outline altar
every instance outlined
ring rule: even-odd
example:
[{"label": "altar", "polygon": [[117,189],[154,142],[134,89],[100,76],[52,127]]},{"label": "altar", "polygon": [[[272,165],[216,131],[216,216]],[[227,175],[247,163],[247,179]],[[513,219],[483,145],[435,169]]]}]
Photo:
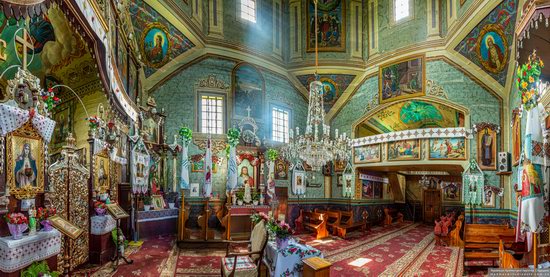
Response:
[{"label": "altar", "polygon": [[57,267],[57,254],[59,254],[61,250],[61,233],[55,229],[47,232],[41,231],[32,236],[26,235],[22,238],[18,240],[14,240],[10,237],[0,237],[0,276],[20,276],[19,271],[37,261],[47,260],[50,270],[55,270]]}]

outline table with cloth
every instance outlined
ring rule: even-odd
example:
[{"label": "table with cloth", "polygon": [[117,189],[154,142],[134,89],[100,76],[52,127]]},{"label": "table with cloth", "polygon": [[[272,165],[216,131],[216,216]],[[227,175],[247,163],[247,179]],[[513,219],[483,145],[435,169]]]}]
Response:
[{"label": "table with cloth", "polygon": [[307,245],[298,243],[293,239],[291,239],[288,246],[283,249],[277,249],[276,241],[269,241],[266,247],[264,255],[264,263],[267,265],[270,272],[270,276],[302,276],[303,264],[302,260],[311,257],[323,257],[322,251]]}]

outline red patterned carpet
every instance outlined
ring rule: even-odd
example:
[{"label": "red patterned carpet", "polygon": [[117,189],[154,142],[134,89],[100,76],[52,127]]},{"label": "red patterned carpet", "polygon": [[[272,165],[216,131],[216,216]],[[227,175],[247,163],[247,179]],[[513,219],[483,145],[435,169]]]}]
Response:
[{"label": "red patterned carpet", "polygon": [[[418,224],[404,223],[386,227],[375,227],[364,235],[360,232],[353,232],[346,241],[333,236],[323,240],[317,240],[310,234],[297,235],[298,239],[321,250],[325,258],[333,263],[331,276],[462,276],[463,272],[462,266],[463,252],[458,248],[443,247],[434,245],[433,227]],[[119,276],[123,277],[134,276],[219,276],[221,257],[225,255],[225,250],[201,249],[179,249],[173,242],[173,237],[160,237],[157,239],[147,240],[139,250],[135,250],[130,256],[135,262],[131,265],[122,265],[113,275],[104,267],[96,272],[91,276]]]}]

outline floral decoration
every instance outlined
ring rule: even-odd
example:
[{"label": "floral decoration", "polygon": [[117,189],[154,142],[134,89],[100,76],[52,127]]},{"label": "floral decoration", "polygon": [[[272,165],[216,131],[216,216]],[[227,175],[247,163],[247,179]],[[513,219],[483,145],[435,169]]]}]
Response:
[{"label": "floral decoration", "polygon": [[92,116],[88,118],[85,119],[88,121],[89,128],[92,129],[97,129],[99,127],[100,123],[100,119],[96,116]]},{"label": "floral decoration", "polygon": [[253,224],[255,225],[259,223],[259,222],[263,220],[267,222],[269,222],[270,219],[269,216],[262,212],[258,212],[260,213],[255,213],[251,215],[251,219]]},{"label": "floral decoration", "polygon": [[94,208],[97,209],[106,209],[106,204],[103,202],[99,201],[95,201],[94,204]]},{"label": "floral decoration", "polygon": [[532,51],[534,52],[528,57],[528,61],[524,64],[520,66],[518,66],[517,73],[516,85],[519,91],[522,103],[528,111],[529,110],[537,105],[539,99],[539,95],[537,89],[537,83],[539,82],[542,69],[544,65],[543,61],[536,55],[536,51]]},{"label": "floral decoration", "polygon": [[48,208],[44,208],[40,207],[37,211],[37,218],[41,221],[46,220],[50,217],[54,216],[56,213],[56,209],[52,207]]},{"label": "floral decoration", "polygon": [[283,221],[277,221],[273,219],[272,219],[268,221],[267,226],[266,226],[268,231],[277,238],[282,239],[284,239],[290,237],[294,232],[288,224]]},{"label": "floral decoration", "polygon": [[274,161],[278,158],[279,154],[277,150],[275,149],[268,149],[267,152],[267,156],[268,160],[273,161]]},{"label": "floral decoration", "polygon": [[56,106],[60,103],[61,103],[61,99],[55,96],[52,88],[49,88],[47,92],[42,96],[43,102],[44,100],[46,110],[49,111],[50,111]]},{"label": "floral decoration", "polygon": [[15,225],[22,224],[28,224],[28,219],[24,214],[20,213],[9,213],[4,216],[5,221],[10,224],[17,224]]},{"label": "floral decoration", "polygon": [[227,136],[228,144],[233,147],[237,146],[239,142],[240,134],[240,133],[239,129],[235,128],[230,128],[227,133]]},{"label": "floral decoration", "polygon": [[191,142],[192,138],[192,130],[188,127],[183,127],[179,129],[179,134],[183,141],[185,146],[186,146]]}]

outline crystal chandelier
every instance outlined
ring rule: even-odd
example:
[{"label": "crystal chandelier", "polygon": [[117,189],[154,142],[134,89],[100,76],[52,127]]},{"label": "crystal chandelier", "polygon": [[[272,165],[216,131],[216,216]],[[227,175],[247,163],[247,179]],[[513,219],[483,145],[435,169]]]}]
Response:
[{"label": "crystal chandelier", "polygon": [[[323,99],[324,93],[323,85],[319,80],[319,76],[315,73],[315,81],[311,82],[309,88],[309,101],[306,130],[304,134],[300,134],[300,129],[296,126],[296,131],[294,135],[293,129],[289,131],[289,143],[283,149],[283,156],[288,160],[293,162],[299,159],[307,163],[313,170],[318,171],[326,164],[336,158],[341,159],[348,160],[350,151],[349,147],[350,140],[345,133],[339,135],[337,128],[335,131],[335,139],[330,138],[330,126],[324,123],[325,116]],[[315,41],[315,66],[318,67],[317,35]],[[317,3],[315,0],[315,28],[317,31]]]}]

